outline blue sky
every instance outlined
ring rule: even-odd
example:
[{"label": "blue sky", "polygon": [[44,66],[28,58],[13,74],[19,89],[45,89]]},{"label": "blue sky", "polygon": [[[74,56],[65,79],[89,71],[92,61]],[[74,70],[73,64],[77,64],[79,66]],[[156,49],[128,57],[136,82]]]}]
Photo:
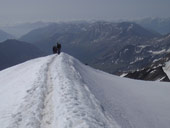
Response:
[{"label": "blue sky", "polygon": [[107,20],[130,19],[135,19],[147,17],[170,17],[170,0],[0,0],[0,20],[1,24],[4,23],[30,22],[39,21],[41,20],[46,21],[61,21],[82,20]]}]

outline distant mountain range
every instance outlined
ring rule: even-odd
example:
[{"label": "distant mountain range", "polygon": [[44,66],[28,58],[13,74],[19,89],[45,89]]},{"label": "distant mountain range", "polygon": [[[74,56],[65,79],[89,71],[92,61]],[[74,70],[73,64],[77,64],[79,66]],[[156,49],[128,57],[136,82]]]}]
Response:
[{"label": "distant mountain range", "polygon": [[17,38],[21,37],[21,36],[26,34],[32,30],[43,27],[47,26],[47,25],[51,23],[39,22],[35,22],[33,23],[26,23],[18,24],[10,26],[5,26],[1,27],[1,29],[8,33],[9,33],[15,36],[15,38]]},{"label": "distant mountain range", "polygon": [[13,36],[12,35],[7,33],[2,30],[0,30],[0,42],[4,41],[8,39],[13,39],[15,37]]},{"label": "distant mountain range", "polygon": [[[108,22],[96,22],[92,23],[60,23],[52,24],[46,27],[34,30],[23,36],[19,39],[21,40],[32,43],[48,54],[52,52],[52,46],[58,42],[62,43],[63,51],[68,53],[81,60],[81,61],[99,69],[112,73],[121,72],[126,70],[127,71],[132,69],[136,69],[144,66],[152,59],[144,58],[147,57],[151,58],[151,53],[147,52],[143,53],[135,53],[136,49],[140,50],[142,48],[149,45],[151,50],[151,43],[153,39],[159,39],[163,36],[155,32],[145,29],[139,25],[135,23],[129,22],[116,23]],[[144,60],[141,64],[141,60]]]},{"label": "distant mountain range", "polygon": [[138,69],[140,70],[133,71],[126,73],[124,73],[123,77],[126,77],[134,79],[145,80],[159,81],[163,81],[170,82],[170,79],[164,70],[167,61],[170,61],[170,53],[169,53],[164,56],[156,60],[155,60],[146,67],[142,68],[144,69]]},{"label": "distant mountain range", "polygon": [[28,60],[31,59],[45,55],[44,54],[44,53],[33,45],[29,43],[19,41],[15,40],[7,40],[1,43],[0,44],[0,70],[4,69],[9,67],[20,63]]},{"label": "distant mountain range", "polygon": [[[164,35],[163,36],[157,32],[153,30],[147,29],[135,23],[131,22],[126,22],[116,23],[110,22],[101,21],[97,22],[83,22],[61,23],[51,23],[42,27],[33,30],[28,33],[20,38],[21,41],[27,42],[31,43],[29,47],[33,47],[34,51],[28,51],[28,57],[31,53],[31,58],[34,58],[34,55],[37,56],[45,55],[52,54],[52,47],[59,41],[62,45],[62,51],[63,51],[77,58],[86,64],[91,66],[105,71],[110,73],[119,75],[123,72],[129,73],[126,76],[126,77],[138,79],[151,80],[156,80],[160,79],[163,80],[168,81],[166,74],[162,71],[164,61],[161,62],[162,66],[159,65],[159,64],[152,66],[151,65],[165,57],[169,56],[170,50],[170,34]],[[22,61],[16,60],[17,64]],[[154,70],[155,74],[152,74]],[[168,60],[167,58],[163,60]]]},{"label": "distant mountain range", "polygon": [[[37,47],[47,55],[52,53],[52,46],[58,42],[62,43],[62,50],[70,54],[79,59],[83,62],[92,66],[110,73],[117,74],[124,72],[130,72],[127,77],[139,79],[148,79],[153,80],[158,79],[159,74],[156,78],[156,75],[152,76],[150,74],[153,70],[158,70],[154,72],[161,74],[160,79],[164,77],[164,74],[161,69],[163,67],[155,66],[159,68],[149,67],[149,65],[154,63],[157,60],[159,60],[165,56],[170,52],[170,35],[168,34],[163,36],[155,31],[144,28],[137,24],[132,22],[123,22],[119,23],[105,22],[95,22],[91,23],[85,22],[76,23],[72,22],[73,23],[52,23],[48,25],[42,24],[46,27],[42,27],[33,30],[20,38],[23,42],[28,42]],[[146,78],[146,71],[150,71],[148,73],[149,75]],[[145,78],[141,77],[141,72],[143,73]],[[140,74],[139,77],[136,73],[136,70]],[[40,53],[36,53],[39,57]],[[31,26],[34,27],[35,24]],[[135,77],[132,75],[135,74]]]},{"label": "distant mountain range", "polygon": [[144,19],[143,19],[135,21],[135,22],[139,24],[145,28],[153,30],[158,32],[164,35],[170,33],[170,18],[146,18]]}]

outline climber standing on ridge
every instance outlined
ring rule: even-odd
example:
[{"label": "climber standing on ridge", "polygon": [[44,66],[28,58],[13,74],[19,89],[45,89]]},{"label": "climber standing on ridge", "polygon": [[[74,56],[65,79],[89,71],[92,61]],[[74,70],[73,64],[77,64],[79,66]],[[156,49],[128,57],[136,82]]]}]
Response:
[{"label": "climber standing on ridge", "polygon": [[57,46],[55,46],[57,45],[53,46],[53,54],[56,54],[57,52]]},{"label": "climber standing on ridge", "polygon": [[57,42],[57,50],[58,56],[60,54],[61,50],[61,44]]},{"label": "climber standing on ridge", "polygon": [[53,48],[53,53],[56,54],[57,53],[59,55],[61,51],[61,44],[57,42],[57,45],[54,45]]}]

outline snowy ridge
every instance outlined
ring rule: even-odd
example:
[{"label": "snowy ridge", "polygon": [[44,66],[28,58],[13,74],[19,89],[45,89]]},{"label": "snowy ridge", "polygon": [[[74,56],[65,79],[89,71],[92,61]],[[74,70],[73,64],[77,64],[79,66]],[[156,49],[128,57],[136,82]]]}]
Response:
[{"label": "snowy ridge", "polygon": [[123,128],[169,128],[170,124],[170,110],[169,112],[170,104],[170,87],[169,82],[150,82],[137,80],[133,80],[112,75],[109,74],[92,68],[86,67],[79,63],[77,67],[77,69],[83,77],[84,80],[88,86],[90,90],[100,102],[103,106],[105,110],[111,114],[113,119]]},{"label": "snowy ridge", "polygon": [[37,78],[30,89],[26,91],[27,93],[25,97],[23,102],[20,106],[16,113],[12,115],[13,120],[11,124],[10,123],[8,128],[29,128],[37,128],[41,126],[41,121],[43,116],[43,111],[45,107],[45,100],[47,96],[48,92],[48,88],[49,86],[47,82],[48,76],[48,72],[50,65],[52,62],[54,58],[55,57],[49,58],[48,56],[48,61],[41,66],[39,71],[37,74]]},{"label": "snowy ridge", "polygon": [[[148,82],[121,78],[92,68],[83,64],[76,59],[62,52],[60,55],[52,55],[32,60],[10,68],[0,72],[0,117],[0,127],[3,128],[162,128],[169,128],[170,124],[170,99],[169,101],[170,93],[170,88],[169,83],[163,82]],[[170,71],[168,64],[166,70]]]},{"label": "snowy ridge", "polygon": [[[1,102],[2,102],[0,114],[0,126],[3,128],[67,128],[115,128],[119,127],[113,119],[106,113],[101,105],[95,98],[83,81],[80,75],[76,70],[74,66],[73,58],[63,53],[59,56],[53,55],[46,57],[29,61],[27,62],[0,72],[0,82],[5,84],[3,86],[9,86],[4,89],[2,85],[0,86],[0,90],[11,90],[11,92],[2,94]],[[9,75],[10,73],[14,75],[11,75],[12,82],[6,81],[3,81],[4,75],[5,74]],[[2,97],[8,97],[12,91],[14,98],[8,101],[3,101]],[[9,108],[2,107],[7,104]],[[16,80],[15,75],[20,79]],[[9,104],[12,100],[13,104]],[[11,108],[11,112],[7,110]],[[19,99],[15,102],[14,99]],[[17,70],[18,74],[15,74]],[[29,74],[31,76],[29,79]],[[5,117],[3,116],[9,114]],[[12,87],[15,86],[15,88]],[[18,95],[15,94],[18,93]],[[10,114],[7,113],[10,112]]]},{"label": "snowy ridge", "polygon": [[43,101],[44,91],[44,81],[45,77],[43,74],[43,70],[41,69],[45,69],[47,68],[47,64],[49,61],[51,57],[47,57],[45,58],[41,58],[32,60],[16,66],[7,69],[0,72],[0,91],[1,95],[0,99],[1,103],[0,108],[0,125],[2,128],[13,127],[13,128],[18,127],[31,127],[31,125],[33,125],[37,126],[39,123],[42,106],[41,106]]},{"label": "snowy ridge", "polygon": [[75,63],[73,58],[67,55],[61,54],[60,56],[56,58],[55,63],[53,63],[54,69],[53,67],[55,73],[52,74],[53,83],[59,83],[58,85],[54,87],[54,94],[55,94],[54,98],[54,102],[56,106],[53,108],[56,108],[54,115],[57,115],[54,122],[55,126],[61,128],[66,128],[64,127],[73,128],[119,128],[118,126],[113,119],[110,118],[108,114],[104,111],[100,104],[89,90],[78,71],[75,69],[75,65],[77,66]]}]

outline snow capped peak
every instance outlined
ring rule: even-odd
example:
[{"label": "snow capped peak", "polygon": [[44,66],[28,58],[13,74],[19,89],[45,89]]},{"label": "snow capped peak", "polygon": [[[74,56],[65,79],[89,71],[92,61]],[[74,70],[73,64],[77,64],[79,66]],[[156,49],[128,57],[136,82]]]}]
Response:
[{"label": "snow capped peak", "polygon": [[167,63],[166,61],[165,67],[163,69],[164,71],[167,75],[170,80],[170,61],[168,61]]},{"label": "snow capped peak", "polygon": [[119,128],[130,128],[134,127],[141,128],[153,128],[158,127],[169,128],[169,124],[170,114],[169,110],[170,106],[169,98],[170,94],[170,88],[169,83],[149,82],[144,82],[117,77],[92,68],[83,64],[76,59],[62,52],[60,55],[52,55],[28,61],[19,65],[7,69],[0,72],[0,91],[1,95],[0,100],[0,126],[3,128],[38,128],[36,127],[45,128]]}]

